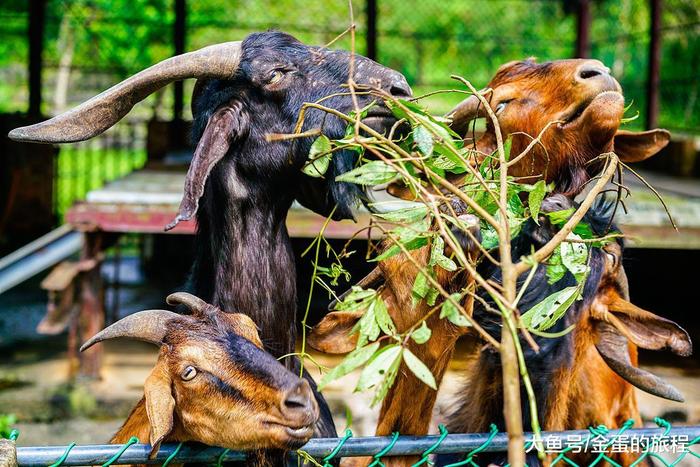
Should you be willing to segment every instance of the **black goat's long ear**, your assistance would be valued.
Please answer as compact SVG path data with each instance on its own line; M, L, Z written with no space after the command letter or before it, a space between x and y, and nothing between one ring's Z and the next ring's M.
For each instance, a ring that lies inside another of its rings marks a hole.
M624 130L619 130L614 137L614 150L622 162L637 162L645 160L653 156L666 146L670 141L670 134L667 130L661 129L655 129L642 132L635 132Z
M213 168L228 152L234 140L243 136L248 131L249 123L240 101L234 100L218 108L211 116L199 141L186 176L183 199L180 204L178 216L164 228L167 231L175 227L180 221L189 220L196 214L198 208L199 200L203 194L207 179Z
M173 430L174 422L174 418L175 400L172 394L172 381L165 361L160 360L154 369L147 379L144 386L145 402L146 410L149 422L151 427L150 432L150 440L151 448L150 457L152 457L157 453L161 443L165 440L166 436Z

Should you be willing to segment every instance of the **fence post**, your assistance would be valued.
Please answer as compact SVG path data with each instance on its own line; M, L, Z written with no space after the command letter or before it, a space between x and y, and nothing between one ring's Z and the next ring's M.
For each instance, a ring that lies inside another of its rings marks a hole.
M367 57L373 60L377 60L377 0L367 0L366 5L367 34L366 39L366 53Z
M661 26L662 0L650 0L650 29L649 58L647 86L646 126L648 130L656 127L658 122L659 102L660 58L661 60Z
M577 6L577 24L576 53L576 58L590 58L590 25L591 21L590 10L590 0L579 0Z
M46 0L30 0L29 5L29 22L28 29L29 51L29 65L28 69L29 79L29 100L28 113L31 118L38 118L41 114L42 90L42 59L44 44L44 37L45 15Z

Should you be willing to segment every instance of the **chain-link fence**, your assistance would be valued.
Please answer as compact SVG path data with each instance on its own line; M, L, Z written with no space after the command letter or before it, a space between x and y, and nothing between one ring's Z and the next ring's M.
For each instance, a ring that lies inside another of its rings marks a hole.
M417 94L455 86L449 75L462 74L478 85L484 85L502 63L533 56L543 61L574 56L576 48L578 0L421 0L413 3L402 0L353 0L357 52L366 54L369 35L375 38L377 60L404 73ZM134 72L174 54L175 0L47 0L43 64L43 114L52 115L87 99ZM310 2L306 0L244 1L207 0L186 2L186 50L195 49L211 43L239 39L251 32L275 28L290 32L309 44L326 44L346 30L351 21L346 0ZM696 0L667 0L662 2L660 96L659 125L681 133L700 134L698 91L700 76L700 12ZM590 1L590 55L605 62L622 83L627 96L641 117L631 125L643 127L646 115L650 25L650 0ZM26 64L28 59L28 1L9 0L0 5L0 112L25 111L28 97ZM123 153L124 139L106 135L90 145L66 151L59 164L57 212L61 214L67 205L84 194L84 187L92 187L125 171L109 169L111 157L86 156L87 147L110 154ZM173 92L167 88L150 97L128 117L141 122L153 118L169 120L173 115ZM145 138L140 136L129 143L127 168L140 167L145 149ZM434 96L428 103L435 112L446 112L459 98L458 94ZM368 6L376 4L376 33L368 32ZM193 83L185 83L184 117L189 119L189 97ZM114 131L112 135L140 134L146 129L133 130L135 123L126 124L132 129ZM333 46L350 49L349 35L344 37ZM88 181L75 172L89 166Z
M665 420L658 418L654 420L659 428L630 429L635 421L629 420L619 429L611 430L604 426L591 427L587 430L542 433L539 439L527 432L525 447L528 456L528 465L536 465L538 448L542 459L546 459L549 466L566 465L575 467L608 465L612 466L661 465L666 467L698 465L700 454L697 448L700 443L700 427L673 427ZM485 466L496 459L504 459L508 444L508 434L499 432L494 424L488 434L451 434L441 425L439 434L421 437L409 436L402 437L397 433L390 437L353 437L352 431L347 429L343 437L312 439L298 451L290 453L289 465L300 465L302 460L308 465L331 467L333 461L345 457L371 457L370 467L384 466L383 459L392 456L414 456L420 459L412 466L433 465L436 455L442 455L439 464L449 467L468 466L474 467ZM158 464L166 467L172 463L194 463L221 466L223 462L246 461L246 453L227 449L181 443L162 445L154 456L150 456L150 445L141 443L137 437L132 437L125 444L76 446L75 442L67 446L18 447L17 458L20 467L48 466L52 467L89 465ZM19 432L13 431L9 438L16 439Z

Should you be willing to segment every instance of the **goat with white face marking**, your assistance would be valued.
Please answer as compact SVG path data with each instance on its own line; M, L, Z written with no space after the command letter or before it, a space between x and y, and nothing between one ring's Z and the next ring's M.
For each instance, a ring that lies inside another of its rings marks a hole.
M309 137L282 141L267 141L266 135L272 133L293 133L303 103L317 101L334 93L322 104L348 114L354 107L346 86L350 71L351 53L303 45L292 36L278 32L250 34L244 41L217 45L164 61L136 75L69 112L37 125L13 130L9 136L15 140L54 143L85 140L101 133L127 114L133 105L169 82L186 78L198 78L193 98L194 138L198 143L187 177L179 214L173 224L197 215L198 226L196 255L192 278L194 292L212 304L226 310L236 309L251 316L260 327L263 346L277 357L293 352L296 338L295 318L297 305L294 258L285 223L288 210L295 199L320 214L327 215L335 209L335 219L352 217L350 208L360 193L355 185L334 182L335 176L353 167L356 155L351 151L336 153L325 179L315 179L305 176L301 171L313 139ZM355 56L355 82L360 85L377 87L398 97L407 97L412 92L402 75L361 56ZM319 128L331 139L343 138L346 124L340 119L317 110L308 109L303 130ZM379 131L387 131L396 121L390 111L380 105L372 108L364 121ZM326 403L321 403L322 418L316 430L319 435L336 436ZM372 96L361 94L356 97L361 108L375 100ZM289 357L285 363L289 369L299 367L295 359Z
M291 372L262 348L255 323L248 316L237 313L226 313L189 294L177 293L168 296L168 303L188 305L192 315L181 315L165 310L147 310L130 315L106 328L86 342L81 350L108 339L127 337L146 341L160 346L159 358L144 387L144 396L112 439L111 443L125 443L132 435L151 442L153 455L162 442L194 441L232 449L258 450L265 449L295 449L303 445L313 434L313 427L319 415L319 409L309 383Z

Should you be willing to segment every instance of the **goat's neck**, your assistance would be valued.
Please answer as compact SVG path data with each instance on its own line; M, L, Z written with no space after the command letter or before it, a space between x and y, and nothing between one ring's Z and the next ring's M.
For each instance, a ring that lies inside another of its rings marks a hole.
M147 414L144 397L143 397L132 410L127 419L110 441L111 444L126 444L132 436L137 437L140 443L149 443L151 426ZM188 441L177 423L169 435L165 438L164 442L169 442Z
M296 288L295 263L291 244L285 224L287 212L292 202L292 197L285 193L287 186L257 188L257 192L245 187L235 186L230 182L221 182L207 189L199 215L198 250L194 277L195 291L202 298L228 312L238 312L248 314L259 325L261 338L267 350L277 357L292 352L295 344Z

